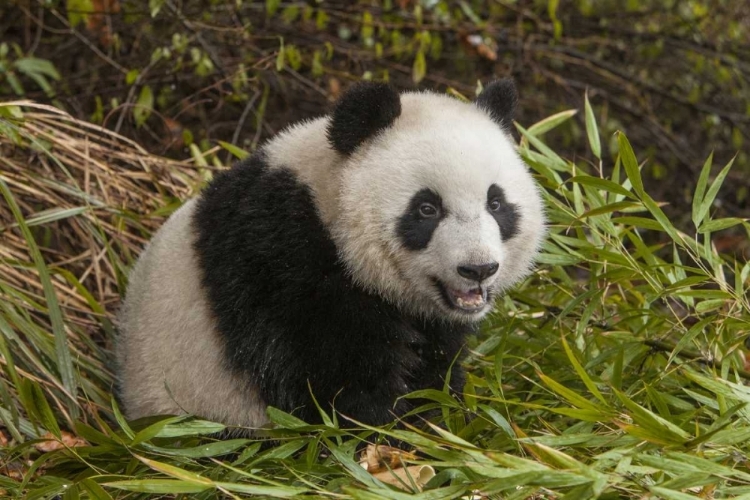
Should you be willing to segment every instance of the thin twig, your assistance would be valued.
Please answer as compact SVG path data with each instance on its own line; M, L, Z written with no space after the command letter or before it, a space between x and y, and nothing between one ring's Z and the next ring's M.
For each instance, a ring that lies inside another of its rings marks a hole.
M250 111L252 110L255 103L261 93L258 89L252 97L248 102L245 107L241 115L238 123L233 134L231 144L236 145L238 140L245 121ZM232 156L231 152L227 151L227 155L225 160L225 164L230 164L232 160Z
M127 74L127 69L122 66L104 53L89 40L77 30L70 25L65 17L60 14L56 9L50 7L50 10L55 17L68 28L69 32L77 38L98 56L123 74Z

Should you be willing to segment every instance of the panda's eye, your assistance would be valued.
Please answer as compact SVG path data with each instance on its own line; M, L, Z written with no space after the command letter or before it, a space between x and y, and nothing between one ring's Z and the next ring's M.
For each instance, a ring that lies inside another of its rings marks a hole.
M429 203L422 203L419 207L419 213L421 217L426 218L432 218L437 217L438 213L438 209L433 205Z
M498 199L494 199L489 202L489 206L490 210L494 212L499 211L502 206L502 202Z

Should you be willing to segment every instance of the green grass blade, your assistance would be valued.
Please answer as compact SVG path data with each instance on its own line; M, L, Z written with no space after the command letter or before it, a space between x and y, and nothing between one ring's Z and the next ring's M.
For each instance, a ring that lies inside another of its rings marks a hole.
M730 160L721 171L714 181L711 185L702 201L701 201L697 211L694 216L694 222L697 221L699 225L702 224L708 213L711 206L715 200L716 196L732 166L736 157Z
M129 491L156 494L168 494L199 493L212 488L212 486L192 483L184 481L168 479L143 479L139 480L126 480L104 483L103 486Z
M69 413L74 420L79 416L79 410L76 398L78 390L78 386L63 321L63 317L47 266L40 251L10 190L4 180L0 178L0 190L9 206L24 237L28 246L28 250L37 269L47 304L51 326L54 333L57 369L70 400Z
M634 152L630 143L624 133L618 132L619 157L620 157L627 176L631 183L635 191L639 196L643 196L645 194L644 187L638 163Z
M572 109L554 114L530 126L527 130L529 133L537 137L555 128L568 120L578 112L578 110Z
M701 219L699 219L698 215L701 203L704 199L707 185L713 161L713 153L712 151L706 160L701 170L700 174L694 193L692 201L692 220L696 228L701 224Z
M601 160L601 145L599 133L594 113L588 98L588 91L585 94L585 121L587 134L590 147L595 157Z
M602 403L607 407L607 402L606 400L586 371L580 363L570 347L564 335L561 340L566 354L578 375L592 394Z

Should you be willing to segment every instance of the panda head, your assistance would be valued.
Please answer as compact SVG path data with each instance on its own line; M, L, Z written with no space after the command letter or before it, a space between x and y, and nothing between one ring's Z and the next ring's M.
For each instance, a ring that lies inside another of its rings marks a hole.
M508 132L518 96L512 80L499 80L487 86L473 104L435 93L397 93L385 84L366 83L355 86L340 99L327 123L328 142L340 157L337 216L331 221L332 234L346 267L357 283L415 315L469 322L478 321L492 309L495 296L528 274L544 232L543 208L538 188L517 153Z

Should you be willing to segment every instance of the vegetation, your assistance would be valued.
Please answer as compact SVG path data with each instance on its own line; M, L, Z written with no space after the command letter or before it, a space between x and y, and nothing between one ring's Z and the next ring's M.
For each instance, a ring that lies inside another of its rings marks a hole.
M523 129L520 149L546 189L551 232L535 276L505 299L501 310L471 344L468 381L462 401L436 390L419 393L442 409L444 427L342 431L334 414L324 426L311 426L278 411L268 413L277 427L264 433L280 443L264 449L261 438L216 440L206 436L225 429L219 424L180 417L125 423L111 397L112 375L106 366L113 333L109 315L125 282L125 271L152 229L186 197L194 193L211 171L203 162L179 163L148 155L130 141L46 107L24 103L3 104L3 170L0 185L5 200L0 289L5 297L0 306L0 351L3 363L0 417L8 439L0 485L10 495L108 498L124 491L162 493L289 496L303 493L371 498L403 498L361 469L354 459L355 447L382 434L397 438L420 451L416 463L433 465L439 472L422 495L426 498L456 498L470 494L509 498L619 498L623 497L704 498L749 497L750 392L743 349L750 322L750 265L718 253L711 242L712 233L734 225L750 226L738 218L713 219L710 208L730 166L724 167L711 182L711 159L706 162L696 189L692 213L695 229L689 234L676 229L644 187L636 157L625 135L618 134L619 153L611 176L601 176L602 161L575 164L562 159L541 140L573 115L568 111ZM587 138L594 158L601 155L601 141L590 107L586 107Z
M15 100L0 103L0 447L0 497L45 498L244 497L441 498L583 498L750 499L750 377L747 348L750 331L750 264L746 256L750 224L743 217L748 159L740 150L747 135L746 90L748 30L735 2L629 2L625 13L606 2L438 2L286 3L210 2L192 11L169 0L136 4L95 0L30 4L23 2L0 8L6 50L0 45L0 92L49 103ZM186 199L196 194L212 174L290 120L315 113L351 79L388 77L401 87L417 79L422 86L444 88L458 97L471 98L477 77L500 68L524 81L524 112L518 122L519 149L544 189L551 232L534 275L508 295L469 347L468 380L461 399L440 391L419 392L443 417L419 427L341 430L343 416L326 414L326 425L310 425L275 409L268 410L274 425L254 438L216 439L224 425L186 417L124 421L112 396L112 315L127 284L127 271L152 232ZM357 463L357 447L390 435L418 452L406 462L432 466L437 473L420 493L408 478L397 489L372 476ZM661 54L623 44L618 27L604 34L596 23L618 16L634 40L665 44ZM678 97L690 78L702 82L695 102L650 100L665 88ZM677 166L694 168L695 177L656 184L657 175L673 176ZM582 62L546 58L537 51L559 50ZM690 50L707 56L703 72L693 67ZM152 57L165 36L173 37L168 53ZM26 32L5 15L8 11L29 22ZM477 32L483 44L458 47ZM86 53L67 59L74 46ZM557 107L570 99L573 111ZM714 114L701 109L726 105ZM679 138L670 148L664 138Z
M78 118L97 123L135 139L150 152L177 158L208 150L222 140L249 150L290 122L324 113L342 88L359 79L388 79L401 89L422 88L456 91L472 97L478 84L500 76L514 76L522 92L520 123L533 123L564 109L582 109L585 90L596 108L603 135L602 150L607 159L618 152L614 131L625 131L636 149L649 160L642 175L656 197L671 203L666 212L683 228L688 227L691 194L703 160L712 152L721 164L738 155L729 182L735 188L722 191L718 208L726 215L750 214L748 186L740 181L750 175L750 3L732 0L331 0L320 1L222 0L13 0L0 3L0 94L52 103ZM566 158L585 157L583 119L580 115L563 125L549 144Z

